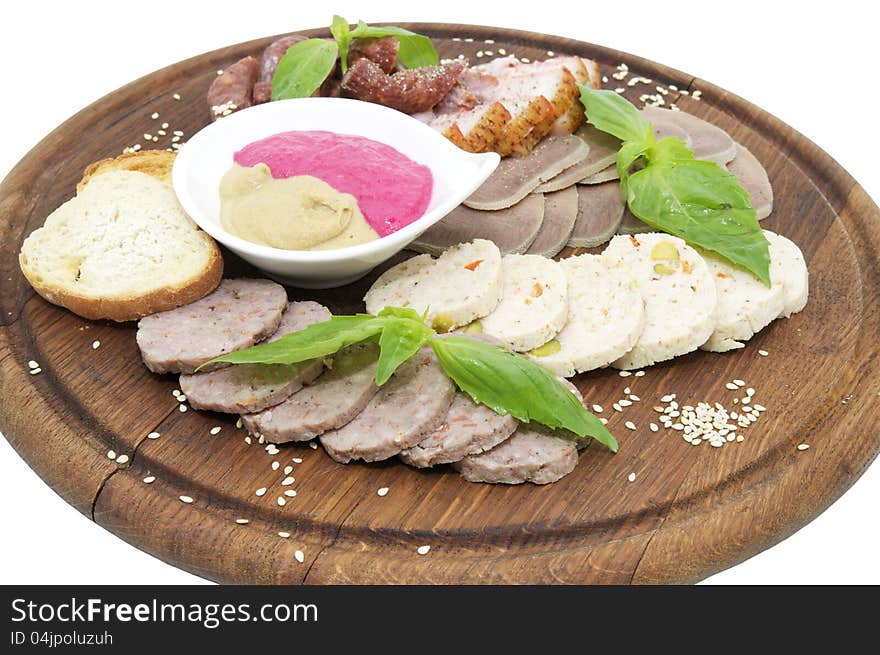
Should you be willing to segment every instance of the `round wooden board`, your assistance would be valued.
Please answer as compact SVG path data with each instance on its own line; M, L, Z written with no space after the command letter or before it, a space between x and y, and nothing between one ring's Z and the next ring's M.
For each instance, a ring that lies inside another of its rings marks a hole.
M856 182L823 151L771 115L709 83L633 56L573 40L484 27L421 24L408 27L434 37L442 56L468 55L473 62L506 52L533 59L546 58L547 50L596 58L613 87L626 85L610 77L620 62L655 83L625 88L632 101L658 84L703 92L700 102L671 90L664 100L723 126L765 164L776 192L776 208L763 225L790 237L802 247L811 271L811 300L803 314L773 323L740 351L722 355L698 352L649 369L644 377L622 377L608 369L575 379L590 403L602 404L622 447L616 456L595 445L583 452L575 472L548 487L469 484L447 467L419 472L394 461L343 466L305 445L285 447L274 457L258 445L247 445L233 417L192 411L181 413L172 394L175 378L154 376L140 363L133 326L86 321L35 296L16 265L21 242L59 204L71 196L83 169L94 160L114 155L169 122L168 134L153 147L168 147L172 129L191 134L209 122L204 93L217 70L248 54L258 54L270 39L237 45L187 60L138 80L93 104L60 126L21 161L0 187L0 269L0 428L29 465L67 501L130 544L200 576L228 583L690 583L746 559L793 533L837 499L872 462L880 446L877 423L880 213ZM677 433L648 430L659 396L675 392L680 402L720 401L729 407L735 394L723 386L735 377L745 379L767 411L742 442L717 448L689 446ZM319 293L290 288L291 299L316 298L338 313L359 310L368 279L342 289ZM627 385L642 399L621 414L610 410ZM227 275L254 274L226 252ZM298 492L283 508L275 502L286 487ZM283 468L293 466L296 483L282 488ZM107 458L110 449L130 457L125 465ZM40 362L41 374L28 375L28 360ZM428 555L416 554L421 545L431 545Z

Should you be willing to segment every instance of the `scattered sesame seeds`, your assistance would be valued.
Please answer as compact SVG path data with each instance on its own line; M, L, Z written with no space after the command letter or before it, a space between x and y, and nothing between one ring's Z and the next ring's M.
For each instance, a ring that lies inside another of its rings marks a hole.
M194 500L191 496L182 495L178 497L180 501L186 504L190 504L194 502Z
M676 398L676 394L667 394L669 395L665 395L660 399L662 403L663 402L668 403L672 401Z
M39 367L35 368L32 368L29 372L29 374L34 375L36 375L42 372L42 369Z
M492 39L485 39L484 42L486 44L495 44L495 41Z
M217 69L216 73L218 76L223 74L223 69Z
M277 461L273 461L271 465L271 467L273 471L277 471L280 467L280 463Z
M144 133L143 136L144 139L150 141L148 140L152 140L152 135L148 133Z
M294 490L290 489L284 491L284 495L291 498L296 496L297 494L298 493Z
M417 553L420 555L427 555L431 548L429 545L422 545L417 548Z
M702 91L698 90L696 90L691 93L691 97L695 100L700 100L702 95Z
M285 475L289 475L293 470L293 466L289 465L288 465L284 468L283 472Z
M244 441L247 445L251 445L252 443L252 437L249 435L244 438Z
M389 487L382 487L377 490L377 495L381 497L383 497L387 495L389 491Z
M618 404L622 407L627 407L632 405L632 401L631 401L627 399L622 399L618 401Z
M129 456L125 454L120 454L116 459L115 461L119 464L124 464L128 462L129 460Z
M640 371L636 371L634 374L635 377L642 377L646 374L644 370L638 370Z
M476 52L476 56L477 58L481 58L484 56L484 52L481 50L480 50Z
M762 350L758 350L758 354L761 356L765 357L769 355L769 352L766 350L760 349Z
M810 445L806 443L802 443L797 446L798 451L804 451L809 449Z
M549 50L545 52L548 57L553 57L555 56L555 52L551 50Z
M286 505L286 499L282 496L277 497L277 502L278 506L282 507Z
M631 421L626 421L625 423L625 427L633 431L637 429L635 424Z
M498 54L503 56L507 54L507 53L506 49L502 48L499 48L498 50Z
M493 51L489 50L487 50L484 52L485 56L490 57L494 55Z
M624 394L630 394L631 392L631 388L628 386L624 388Z
M604 410L602 406L597 404L593 404L592 407L593 411L597 413L602 413Z
M295 457L296 458L292 458L291 461L296 464L298 464L302 463L303 460L301 458Z
M622 412L623 410L620 404L618 403L613 403L612 406L614 410L618 412Z
M255 493L256 496L261 497L265 495L267 491L267 487L262 487L258 489L257 489Z
M635 472L631 472L628 476L627 480L631 483L635 482L636 478L637 477Z
M629 396L629 400L630 400L633 402L638 402L642 399L640 397L634 394L630 394Z
M107 451L107 457L110 459L115 460L117 456L117 454L115 450L111 449Z
M284 531L280 531L277 533L279 537L284 538L289 538L291 536L289 532Z
M608 419L604 418L605 417L600 417L599 419L602 424L604 425L608 423Z
M31 370L39 368L39 365L35 360L31 360L28 362L28 366Z
M239 518L235 520L235 523L241 525L247 525L249 522L249 520L244 518Z
M149 484L153 483L156 479L157 478L153 475L149 475L143 478L143 483L148 484Z
M149 439L153 440L157 439L162 435L158 432L150 432L147 436L146 438Z
M214 426L209 431L211 435L216 435L220 433L223 427L219 426Z
M289 476L285 478L281 481L282 486L288 486L294 483L295 482L295 478L291 476Z
M740 379L735 379L734 381L733 379L733 384L740 388L744 387L746 384L746 382ZM752 391L752 396L754 392L755 391Z
M657 424L652 422L652 423L649 424L649 427L652 432L658 432L659 430L659 426L658 428Z
M173 99L177 101L179 101L181 98L180 94L176 93L175 92L172 96Z
M313 441L311 441L310 444L309 443L311 449L316 450L318 447L317 443ZM298 460L294 459L293 461L295 462Z
M621 370L623 371L619 371L619 376L622 377L628 377L632 375L632 373L631 371Z
M304 563L304 554L302 550L296 550L294 554L295 559L300 563Z

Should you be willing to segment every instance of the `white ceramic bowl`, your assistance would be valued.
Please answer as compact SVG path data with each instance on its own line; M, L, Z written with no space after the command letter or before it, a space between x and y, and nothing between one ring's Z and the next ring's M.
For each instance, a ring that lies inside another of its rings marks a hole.
M402 112L367 102L338 98L307 98L270 102L236 112L213 123L192 136L176 157L172 172L173 186L183 208L201 228L222 244L270 276L288 284L310 288L322 288L342 285L361 277L374 267L394 255L463 201L494 171L500 160L496 153L474 154L461 150L432 128ZM233 163L233 154L244 146L268 136L291 130L325 130L362 136L387 144L430 169L434 179L433 194L427 210L419 219L395 232L372 242L340 249L312 251L290 251L253 243L227 232L220 223L219 181Z

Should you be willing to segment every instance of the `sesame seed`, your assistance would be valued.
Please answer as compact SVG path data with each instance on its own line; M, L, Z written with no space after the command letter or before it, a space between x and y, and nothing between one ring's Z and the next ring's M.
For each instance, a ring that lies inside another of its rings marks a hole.
M622 377L628 377L632 375L632 372L624 370L620 371L619 372L619 376Z
M287 476L282 482L282 486L289 486L289 485L294 483L295 482L295 478L291 476Z
M389 487L382 487L377 490L377 495L381 497L382 497L386 496L389 491Z
M34 360L30 360L28 363L28 367L31 369L35 369L39 368L39 364Z
M143 136L144 139L150 141L148 140L152 140L152 135L148 133L144 133Z
M631 392L631 388L628 386L624 388L624 394L630 394Z
M631 401L627 399L622 399L618 401L618 404L622 407L627 407L632 405L632 401Z
M177 101L179 101L181 98L180 94L176 93L175 92L172 96L173 99Z
M420 555L425 555L429 552L431 547L428 545L423 545L417 548L417 553Z
M298 464L302 463L303 460L300 458L292 458L292 460L290 460L296 464Z
M299 550L296 550L294 554L295 559L299 562L302 563L304 562L304 555L303 551Z
M107 455L108 458L114 460L116 459L117 455L116 451L111 449L112 450L108 450Z
M165 122L164 121L161 125L162 130L163 129L167 129L169 127L169 123Z
M767 409L762 405L758 404L754 404L752 408L754 411L761 412L765 411Z
M42 369L39 367L29 370L31 371L28 372L32 375L36 375L42 372Z
M248 445L251 445L252 443L252 439L249 435L244 438L244 442Z
M161 129L157 131L157 135L162 136L166 136L166 131Z
M280 531L277 533L279 537L284 538L288 538L291 536L289 532L284 531Z
M804 443L802 443L797 446L798 451L804 451L809 449L811 445Z
M743 442L744 440L744 436L742 435L737 435L736 437L736 441L739 442Z
M289 465L288 465L284 468L283 472L285 475L289 475L293 470L293 466Z
M519 60L523 63L530 63L530 59L525 57L524 57Z
M147 476L143 478L143 483L147 484L151 484L152 483L156 480L155 476L151 475Z
M124 464L128 462L129 460L129 456L125 454L121 454L116 458L116 462L119 464Z
M485 53L481 50L480 50L476 52L476 57L478 58L482 58L484 54Z
M294 490L290 489L284 491L284 495L288 497L295 497L298 493Z
M658 432L659 428L656 423L653 423L653 422L649 424L649 427L652 432Z
M608 423L608 419L604 418L605 417L600 417L599 419L602 424L604 425Z
M694 100L698 100L701 98L702 92L703 91L697 90L692 92L691 96Z
M286 499L282 496L277 497L277 502L278 506L282 507L287 503Z
M761 349L763 350L758 350L758 354L765 357L769 355L769 352L765 350Z
M640 371L636 371L634 374L635 377L642 377L646 375L645 371L641 370Z
M642 399L640 397L634 394L630 394L629 397L630 400L634 402L638 402Z
M217 69L216 74L218 75L222 75L223 73L223 69Z
M602 78L602 83L608 84L609 78L608 77L603 75Z
M239 417L235 424L235 426L237 429L241 429L243 427L243 423L241 417Z
M161 436L160 433L156 432L151 432L147 435L147 439L151 439L152 440L157 439Z
M273 461L271 465L271 467L273 471L277 471L280 467L280 463L277 461Z
M257 489L255 493L256 496L261 497L267 492L267 488L266 487L262 487L258 489Z
M728 389L732 390L736 390L738 389L737 385L731 382L729 382L724 386Z
M753 388L748 388L746 391L746 392L748 396L753 396L755 393L755 389Z
M593 404L592 407L593 411L597 413L601 413L604 411L602 406L597 404Z
M676 396L675 394L668 394L670 395L665 395L660 398L661 402L670 402L674 400Z
M180 405L179 406L179 410L181 413L185 413L187 410L187 406L182 404Z
M235 523L241 525L245 525L249 523L249 520L244 518L239 518L235 520Z
M490 50L486 50L484 54L485 54L485 56L489 57L493 56L494 52Z
M546 53L548 57L553 57L555 56L555 52L551 50L548 50Z
M740 388L745 386L746 382L740 379L736 379L732 381L736 386Z
M317 443L316 443L313 441L309 443L311 449L316 450L318 447ZM292 460L295 461L297 460Z
M223 427L219 426L215 426L211 428L210 433L212 435L216 435L220 433Z
M636 474L635 472L631 472L628 476L628 481L631 483L635 482L636 478Z
M618 412L622 412L623 411L621 405L617 403L613 403L612 406L614 410Z
M635 424L631 421L626 421L624 426L631 430L635 430L637 429Z
M498 54L503 56L507 54L506 50L503 48L499 48L498 50Z
M186 504L190 504L194 502L194 500L191 496L182 495L178 497L180 501Z

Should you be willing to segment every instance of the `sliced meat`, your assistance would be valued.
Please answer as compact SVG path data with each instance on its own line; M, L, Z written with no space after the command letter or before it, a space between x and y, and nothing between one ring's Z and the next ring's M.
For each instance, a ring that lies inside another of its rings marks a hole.
M253 89L253 101L255 105L267 102L271 99L272 87L272 81L280 60L291 46L307 38L300 35L287 35L272 42L264 51L261 57L258 77Z
M139 321L136 340L146 366L155 373L190 373L209 360L227 353L252 346L275 332L279 326L288 303L286 293L282 286L269 280L259 279L225 279L215 291L192 304L144 317ZM222 363L211 368L223 368Z
M539 235L546 210L545 200L542 194L529 194L523 200L509 208L496 211L484 211L472 209L464 205L460 205L440 221L432 226L407 247L416 251L438 255L453 245L470 241L476 238L484 238L496 243L502 255L520 254L526 251Z
M616 164L614 164L598 172L579 181L578 183L584 185L595 184L599 184L610 181L619 179L619 176Z
M367 59L378 65L387 75L394 71L400 47L398 39L393 36L379 38L359 39L353 39L349 52L347 64L351 66L360 59Z
M600 184L578 186L578 213L573 230L569 238L568 245L575 247L594 247L607 241L615 234L622 219L625 205L621 194L619 182L612 181Z
M624 210L623 217L617 229L617 234L640 234L654 231L654 228L635 217L627 206Z
M511 118L510 112L499 101L488 105L480 105L470 110L453 115L442 114L433 119L430 124L456 145L469 152L491 152L502 136L506 127Z
M576 186L571 186L565 189L551 193L544 194L544 219L537 237L527 251L528 254L534 254L552 257L559 253L566 245L570 238L578 215L578 194Z
M764 219L772 213L773 203L773 191L766 171L763 166L751 152L740 144L736 144L736 157L727 166L728 171L733 174L749 194L751 204L756 211L758 220Z
M259 62L252 56L248 56L231 65L215 78L209 88L207 95L207 101L213 121L237 110L243 109L253 104L253 92L260 66Z
M566 276L559 264L551 259L535 255L507 255L502 258L503 290L501 299L494 311L481 319L483 332L494 337L511 350L525 352L544 344L555 336L565 323L568 313L568 297Z
M494 447L506 439L517 429L518 421L509 415L500 415L484 405L475 403L467 394L459 392L455 397L444 420L440 426L415 446L401 452L399 456L405 463L420 468L459 461L467 456L481 453Z
M325 432L320 438L322 445L334 460L344 463L356 459L375 461L387 459L422 441L426 435L437 429L447 414L455 394L454 386L441 367L430 347L424 347L412 358L399 367L392 377L373 397L361 413L341 428Z
M614 164L616 160L616 156L621 144L617 138L598 130L590 124L581 126L576 133L590 148L589 152L583 160L567 168L556 176L537 187L534 191L549 192L566 188L585 179Z
M473 482L516 484L531 482L535 484L546 484L557 481L575 469L578 459L576 440L554 437L554 432L540 425L520 425L509 439L492 449L481 454L467 457L453 465L461 474L464 479Z
M249 432L264 437L268 442L279 443L310 440L329 430L337 429L348 423L363 410L378 390L375 381L378 346L374 344L359 344L347 348L334 356L327 370L312 383L283 402L261 412L242 416L244 426Z
M569 135L561 137L548 137L528 155L523 157L509 157L502 161L496 170L463 204L475 209L498 210L512 206L524 198L543 182L553 177L565 169L580 161L589 154L589 148L579 137Z
M456 60L450 63L436 66L405 70L389 75L376 63L364 57L356 61L342 78L341 90L354 98L387 106L409 114L413 114L429 110L441 100L451 89L462 72L467 66L467 60Z
M710 123L691 114L681 111L674 111L653 107L646 107L641 112L652 122L674 125L686 132L689 138L688 145L697 159L712 161L722 166L733 160L737 152L735 142L724 130Z
M192 408L230 413L245 413L256 412L284 401L318 376L323 371L323 362L320 360L291 365L244 364L231 366L215 371L180 376L180 387ZM289 333L301 330L312 324L329 320L331 312L319 304L311 301L290 303L278 329L268 341L274 341Z

